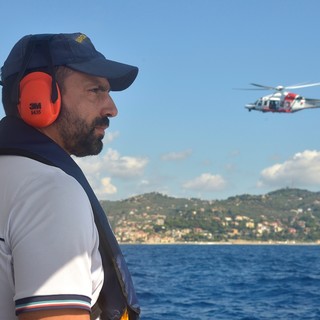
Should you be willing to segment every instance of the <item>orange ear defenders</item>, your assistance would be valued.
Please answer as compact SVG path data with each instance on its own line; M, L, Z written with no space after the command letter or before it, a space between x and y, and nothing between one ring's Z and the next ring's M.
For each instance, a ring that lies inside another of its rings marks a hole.
M49 126L51 124L56 120L59 114L61 106L61 94L58 85L56 84L58 96L55 102L51 102L52 81L52 77L46 73L42 72L31 72L20 81L20 97L18 105L18 109L21 117L26 123L34 127L40 128Z

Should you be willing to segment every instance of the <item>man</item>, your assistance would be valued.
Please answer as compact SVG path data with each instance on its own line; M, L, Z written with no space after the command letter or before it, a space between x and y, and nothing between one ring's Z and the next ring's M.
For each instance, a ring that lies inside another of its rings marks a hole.
M47 34L26 36L19 40L10 53L1 70L2 98L6 115L0 123L0 319L6 320L75 319L79 320L98 319L138 319L140 312L129 272L120 250L100 205L82 172L70 156L74 155L80 157L99 154L103 146L102 140L109 125L109 119L117 115L117 109L109 92L123 90L133 84L139 68L109 60L96 50L88 37L80 33L69 34Z

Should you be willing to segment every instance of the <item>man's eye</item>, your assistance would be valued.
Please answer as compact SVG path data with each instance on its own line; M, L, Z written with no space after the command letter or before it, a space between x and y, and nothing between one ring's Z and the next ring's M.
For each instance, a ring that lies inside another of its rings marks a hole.
M98 87L96 88L89 89L89 91L95 93L99 93L101 90L102 89Z

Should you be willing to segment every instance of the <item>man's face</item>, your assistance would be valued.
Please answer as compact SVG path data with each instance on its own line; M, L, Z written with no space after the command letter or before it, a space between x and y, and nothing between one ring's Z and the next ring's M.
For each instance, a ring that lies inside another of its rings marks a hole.
M90 76L79 72L73 72L65 78L62 90L62 102L61 111L59 116L55 123L59 135L60 145L69 153L81 157L89 155L95 155L101 152L103 145L102 140L104 136L105 132L109 125L109 118L117 115L117 109L109 94L110 88L109 82L104 78Z

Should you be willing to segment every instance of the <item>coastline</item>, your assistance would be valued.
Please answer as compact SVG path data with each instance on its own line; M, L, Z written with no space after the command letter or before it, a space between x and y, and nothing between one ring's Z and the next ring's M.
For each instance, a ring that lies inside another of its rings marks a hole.
M258 241L238 240L232 240L234 241L222 242L119 242L120 245L279 245L304 246L319 246L320 242L308 242L286 241Z

